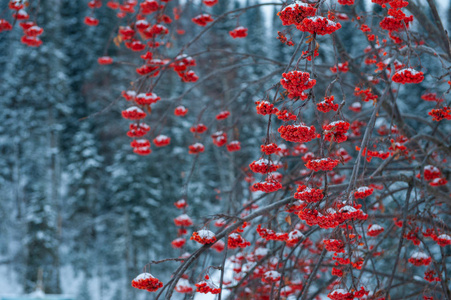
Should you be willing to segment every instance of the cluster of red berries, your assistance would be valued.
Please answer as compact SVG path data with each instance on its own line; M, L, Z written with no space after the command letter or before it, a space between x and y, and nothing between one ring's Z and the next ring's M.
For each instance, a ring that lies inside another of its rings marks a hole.
M192 236L190 239L195 241L201 244L211 244L216 242L216 237L214 233L212 231L203 229L196 232L193 232Z
M211 135L212 140L214 145L218 147L220 147L224 146L227 142L227 135L226 133L222 131L218 131Z
M174 239L171 243L172 247L176 249L179 249L183 247L186 243L186 239L181 237Z
M244 27L240 26L229 32L229 35L235 39L236 38L245 38L248 34L248 29Z
M275 192L276 191L282 188L282 186L280 182L275 179L271 176L269 176L264 180L266 181L254 183L252 186L252 191L261 191L267 193Z
M193 292L193 288L190 284L188 280L184 278L180 278L176 285L175 290L176 291L179 293L186 294L192 293Z
M330 68L330 70L334 73L340 72L345 73L349 71L349 62L345 62L343 63L339 63L336 65Z
M339 107L339 105L335 103L334 102L334 97L333 95L329 97L325 97L323 101L319 102L317 105L317 109L322 112L325 113L326 113L332 110L337 111Z
M451 120L451 108L447 106L444 106L444 107L437 109L433 109L427 114L430 115L432 117L433 121L440 121L444 119L449 120Z
M436 276L437 274L433 269L429 269L425 271L424 275L424 279L429 282L440 282L441 280L442 279L438 276Z
M274 283L279 282L281 278L281 274L279 272L272 270L273 271L268 271L264 273L261 279L263 283L267 283L270 284Z
M261 151L267 155L270 155L279 152L281 149L277 144L273 143L265 145L261 145Z
M373 193L374 189L369 187L363 186L361 187L360 187L355 191L354 192L354 197L357 199L363 199L369 196Z
M194 143L196 144L193 144L188 147L189 149L189 154L198 154L204 152L205 148L203 144L199 143Z
M281 85L287 90L289 98L296 98L304 96L304 91L312 88L316 84L316 80L310 78L310 74L308 72L296 71L292 71L287 73L283 73L282 76L283 77L280 81Z
M129 126L129 131L127 132L127 136L134 138L141 137L147 134L150 130L150 126L144 123L131 123Z
M334 239L324 239L323 242L326 250L331 252L340 253L344 253L345 251L345 245L343 241L342 240Z
M416 266L426 266L430 264L432 260L429 256L422 252L414 252L408 260L410 263Z
M188 227L194 224L193 223L192 219L186 214L181 214L183 215L180 215L174 219L175 226Z
M208 14L202 14L197 16L193 18L192 17L192 21L196 24L203 27L205 26L209 23L214 21L214 19Z
M177 106L174 110L174 115L177 116L185 116L187 114L188 110L188 109L183 106Z
M132 282L132 287L139 289L148 290L146 291L152 292L156 291L160 288L163 287L163 283L161 281L154 277L149 273L143 273L134 278Z
M339 160L328 157L329 158L315 159L309 160L305 165L307 168L316 172L321 171L331 171L339 164Z
M319 189L311 188L307 187L304 185L300 185L297 187L297 191L294 195L294 198L303 201L310 203L315 203L321 201L324 197L323 190Z
M14 23L17 21L24 21L19 24L22 29L24 34L21 39L21 42L31 47L38 47L43 44L39 37L43 32L43 29L35 24L34 22L25 22L29 19L29 15L25 9L25 1L13 0L9 2L8 8L13 11L12 15L14 19ZM0 19L0 32L4 31L8 31L12 30L13 26L5 19Z
M354 0L338 0L338 3L342 5L354 5Z
M147 114L140 108L136 106L132 106L123 111L122 110L122 114L123 118L131 120L140 120L146 117Z
M253 161L249 166L252 171L256 173L259 173L264 174L276 171L279 167L279 165L275 164L272 163L267 160L262 158L257 161Z
M293 25L298 25L302 22L304 18L316 15L315 14L317 9L312 6L314 5L309 5L305 3L299 1L287 6L283 9L277 14L282 21L282 25L286 26Z
M220 287L219 289L213 282L212 283L208 275L206 275L205 278L206 279L195 284L197 292L206 294L208 293L215 294L219 294L221 291Z
M217 4L219 0L203 0L203 3L207 6L211 7Z
M278 112L278 109L273 107L275 106L267 101L257 101L254 103L258 106L256 106L257 113L262 115L275 114Z
M327 125L324 125L323 128L325 135L325 140L330 141L334 141L338 143L339 143L343 142L347 140L347 136L346 134L350 126L350 123L341 120L339 121L335 121Z
M268 241L272 240L277 241L287 241L289 236L288 233L278 233L273 230L267 228L263 228L262 229L261 224L259 224L256 230L260 237Z
M324 17L319 16L310 17L306 18L298 25L295 27L301 31L308 32L312 34L324 35L333 33L334 32L341 28L341 24L333 21Z
M363 102L373 101L377 100L378 96L374 94L371 93L371 89L370 88L364 89L358 88L360 87L356 87L354 91L354 95L356 96L360 96Z
M443 99L438 97L436 93L426 93L421 96L421 99L425 101L438 102L438 103L443 102Z
M21 41L23 43L31 47L38 47L42 45L42 41L38 37L43 33L43 29L35 24L34 22L22 22L24 23L20 23L20 25L23 30L24 35L22 36Z
M393 82L404 84L409 83L419 83L423 81L424 77L423 72L417 71L413 69L409 68L405 68L396 72L392 77Z
M367 235L372 237L376 237L377 236L383 232L384 232L384 228L377 224L370 224L367 229Z
M169 145L171 140L170 138L164 135L159 135L153 139L153 143L158 147L163 147Z
M397 31L404 29L404 23L407 29L408 28L409 28L410 23L413 22L413 16L398 18L396 18L392 16L386 16L379 24L380 28L386 30L390 32Z
M217 114L215 118L218 120L222 120L226 119L230 116L230 112L228 111L222 111L218 114Z
M369 162L371 161L373 157L377 157L383 160L387 159L390 155L390 153L389 152L377 151L368 150L367 148L364 148L362 152L362 156L367 158L365 159ZM360 151L361 148L357 146L356 145L356 150L359 151Z
M233 233L229 235L228 240L228 247L231 249L239 248L243 248L247 247L251 245L251 243L243 238L242 236L237 233Z
M279 120L286 121L295 121L297 120L297 116L286 110L281 110L283 111L278 111L276 114Z
M432 235L432 237L437 244L442 247L444 247L448 245L451 245L451 236L446 234L442 234L438 236L434 235Z
M201 134L207 131L208 127L205 125L201 123L200 123L196 125L195 125L190 128L190 131L193 133L197 133Z
M226 147L228 152L233 152L241 150L241 145L239 141L231 141Z
M280 132L282 138L287 141L299 143L305 143L310 141L316 138L317 136L316 130L314 126L310 126L310 127L302 123L303 124L294 125L280 126L278 129L279 134Z
M3 31L8 31L12 30L13 26L6 20L4 19L0 19L0 34Z
M99 65L108 65L113 63L113 58L112 58L108 56L101 56L103 57L99 57L98 60Z

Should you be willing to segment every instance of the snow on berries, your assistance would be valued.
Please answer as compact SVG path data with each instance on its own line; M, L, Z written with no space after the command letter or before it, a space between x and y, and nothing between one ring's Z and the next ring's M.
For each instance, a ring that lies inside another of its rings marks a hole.
M283 73L282 76L283 77L280 81L281 85L287 90L288 96L290 98L299 98L304 96L304 91L312 88L316 85L316 80L310 78L310 74L308 72L296 71L292 71L287 73Z
M170 144L171 139L167 136L165 135L159 135L153 139L153 143L158 147L164 147Z
M316 129L313 125L309 127L303 123L296 125L292 125L280 126L278 130L284 140L297 143L305 143L311 141L317 137Z
M375 237L382 233L384 230L384 228L377 224L370 224L367 229L367 235L373 237Z
M334 290L328 294L328 298L332 299L333 300L353 300L354 298L354 296L352 292L348 292L347 290L343 289L337 289L335 290Z
M172 247L176 249L179 249L183 247L186 243L186 239L181 237L174 239L171 243Z
M386 16L379 24L380 28L389 31L390 33L394 31L399 31L404 29L404 23L407 29L408 28L410 24L413 20L413 16L406 17L396 18L392 16Z
M267 101L258 101L254 103L257 104L256 109L258 114L265 115L278 113L278 109L273 107L275 106Z
M150 141L146 139L136 139L138 140L134 140L130 143L131 147L135 147L133 148L140 147L150 147Z
M275 192L276 191L282 188L282 184L274 178L272 176L268 176L265 180L266 181L254 183L252 186L252 190L255 191L261 191L267 193Z
M251 244L250 242L246 240L237 233L233 233L229 235L228 240L228 247L231 249L240 248L244 248L250 246Z
M216 242L216 238L215 234L212 231L203 229L196 232L193 232L193 233L190 239L195 241L199 243L204 245L207 244L211 244Z
M211 135L212 140L214 145L218 147L220 147L224 146L227 142L227 135L225 132L219 131Z
M152 292L156 291L160 288L163 287L163 283L149 273L142 273L132 280L132 287L139 289L148 290L146 291Z
M206 132L208 128L207 127L207 126L201 123L196 125L195 125L190 128L190 131L193 133L198 133L200 134Z
M244 27L240 26L229 32L230 36L234 38L244 38L246 37L248 33L248 29Z
M253 161L249 166L252 171L256 173L259 173L264 174L276 171L279 167L277 164L272 163L266 159L264 159L262 158L257 161Z
M413 253L412 253L411 257L408 259L409 263L410 263L416 266L426 266L430 264L432 260L431 257L430 257L426 254L423 252L417 251Z
M334 102L334 97L333 95L329 97L325 97L324 100L318 103L317 102L317 107L318 111L320 111L324 113L326 113L332 110L335 111L337 111L339 107L339 105L335 103Z
M217 242L213 244L211 248L218 252L222 252L225 248L225 243L221 240L217 241Z
M135 96L135 102L139 105L149 105L157 102L162 99L154 93L141 93Z
M442 247L444 247L448 245L451 245L451 236L447 234L442 234L434 238L434 239L437 244Z
M103 56L98 58L98 63L101 65L108 65L113 63L113 59L111 57L107 56Z
M221 291L221 289L214 284L210 279L208 275L206 275L205 278L205 280L203 280L195 284L196 288L196 292L202 293L205 294L209 293L214 294L219 294Z
M307 168L316 172L321 171L331 171L339 164L339 160L333 159L332 160L329 156L328 158L314 159L308 161L305 165Z
M408 83L412 83L416 84L422 82L424 78L423 72L414 70L415 69L410 68L406 68L396 72L392 77L393 82L404 84Z
M294 3L289 5L284 8L277 14L282 21L282 25L286 26L293 25L299 25L304 18L316 15L315 14L317 9L311 5L304 3L300 1L295 1Z
M355 191L354 192L354 197L357 199L363 199L371 195L372 194L374 189L369 187L363 186L361 187L360 187Z
M230 116L230 112L228 111L222 111L218 114L217 114L215 118L218 120L222 120L226 119Z
M177 283L175 287L175 291L179 293L185 294L189 294L193 292L193 288L187 279L183 278L180 278Z
M318 16L309 17L304 19L300 24L295 27L301 31L308 32L312 34L324 35L333 33L341 28L341 24L333 21L324 17Z
M188 147L189 149L189 154L198 154L204 152L205 148L203 144L199 143L194 143L196 144L193 144Z
M324 197L323 190L320 189L310 188L304 185L301 185L297 187L297 191L294 195L294 198L303 201L310 203L315 203L321 201Z
M345 244L342 240L334 239L327 239L323 240L324 245L327 251L339 253L344 253L345 245Z
M3 31L8 31L12 30L13 27L12 26L8 21L4 19L0 19L0 34Z
M272 270L273 271L268 271L263 274L262 279L261 279L263 283L267 283L270 284L274 283L279 282L281 278L281 274L279 272Z
M214 19L208 14L202 14L197 16L193 18L192 17L192 21L196 24L203 27L205 26L209 23L214 21Z
M147 134L150 130L150 126L145 123L131 123L129 126L129 130L126 135L132 138L136 138L141 137Z
M323 128L325 135L325 140L330 141L334 141L338 143L341 143L347 140L347 132L350 126L350 123L341 120L339 121L335 121L327 125L323 126Z
M174 219L174 222L176 226L181 226L188 227L194 224L191 218L186 214L181 214L183 215L180 215Z
M188 110L188 109L183 106L177 106L174 110L174 115L177 116L185 116L187 114Z
M239 141L231 141L230 143L226 145L227 151L229 152L233 152L241 150L241 145Z
M143 110L136 106L132 106L122 112L122 117L126 119L133 120L140 120L146 117L146 113Z

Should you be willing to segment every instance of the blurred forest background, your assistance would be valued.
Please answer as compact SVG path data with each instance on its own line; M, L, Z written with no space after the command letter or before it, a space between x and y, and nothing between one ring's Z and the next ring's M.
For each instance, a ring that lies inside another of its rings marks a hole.
M183 84L175 73L167 73L155 92L164 99L155 106L151 118L155 121L171 107L168 117L152 123L152 138L161 133L173 138L169 148L154 149L151 155L144 158L133 153L126 135L128 124L119 114L127 105L120 95L137 77L134 69L139 62L139 54L132 55L122 44L119 48L112 42L118 23L115 12L104 6L95 12L101 23L94 29L83 24L84 17L90 13L85 2L70 0L42 0L37 18L39 25L44 28L43 46L31 49L20 43L21 29L16 27L11 33L0 33L0 292L5 293L30 293L36 289L38 270L42 268L45 293L72 293L78 300L99 299L139 299L148 295L134 291L130 283L148 261L180 256L179 252L171 248L170 242L178 235L172 219L179 213L173 204L181 195L181 189L196 157L188 154L187 146L195 141L188 127L196 124L201 110L207 107L200 120L203 124L211 125L217 113L231 106L240 107L241 115L232 115L227 122L244 149L236 154L228 154L212 145L208 134L205 139L206 152L200 156L188 188L191 215L200 225L204 216L237 209L250 197L246 185L234 180L245 176L234 166L244 166L259 157L259 146L265 136L263 118L258 118L253 105L272 84L276 83L295 48L285 46L276 39L278 30L283 29L276 14L279 8L268 7L273 13L273 20L266 20L263 8L249 10L239 17L239 24L250 29L248 38L235 40L227 33L237 25L237 19L228 19L220 23L188 50L191 55L210 48L210 53L195 56L198 65L194 69L201 79L214 73L211 77L186 94L181 103L190 110L185 118L173 117L171 100L191 88L195 84ZM215 17L230 9L256 4L257 0L243 1L223 1L208 10L195 3L184 7L184 18L168 27L186 30L187 34L172 36L165 51L170 58L202 28L192 25L190 18L206 10ZM351 24L343 22L343 27L338 33L353 56L361 55L366 44L363 35ZM400 93L399 99L406 99L403 104L425 113L427 104L418 97L431 84L427 80L411 88L409 97ZM334 60L331 42L320 43L320 54L316 63L332 65ZM177 264L168 263L154 266L152 272L167 280ZM111 66L99 66L96 58L109 54L116 62ZM441 10L451 32L451 8ZM235 53L249 53L273 60L258 59ZM0 11L5 11L8 1L1 1ZM292 41L299 42L300 32L296 32ZM423 61L423 65L431 68L437 64ZM180 5L178 0L172 0L170 6ZM197 246L188 242L188 248Z

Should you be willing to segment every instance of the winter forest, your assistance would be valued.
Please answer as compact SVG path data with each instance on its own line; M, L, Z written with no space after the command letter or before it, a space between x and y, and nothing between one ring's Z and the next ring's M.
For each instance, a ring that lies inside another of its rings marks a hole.
M226 299L349 300L451 299L451 105L451 4L442 0L1 0L0 13L0 300L29 299L103 300L162 299Z

